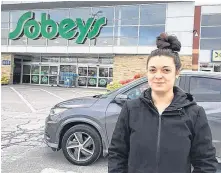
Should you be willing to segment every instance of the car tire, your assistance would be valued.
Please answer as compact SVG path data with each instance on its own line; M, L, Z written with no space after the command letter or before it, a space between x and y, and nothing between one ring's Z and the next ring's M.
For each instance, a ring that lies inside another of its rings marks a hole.
M62 143L61 145L65 158L71 163L75 165L84 166L90 165L91 164L95 162L100 156L102 152L102 143L101 138L97 131L93 128L87 125L76 125L69 129L64 135L62 139ZM76 145L77 147L79 143L83 144L89 137L86 136L90 136L90 142L89 146L91 150L88 150L86 147L87 151L91 151L91 153L87 152L79 147L68 149L68 147L74 147L70 145L71 141L73 144L71 145ZM88 159L79 159L82 155L82 158L86 152L87 156L89 153ZM81 156L78 158L79 154ZM82 152L84 152L85 153L80 153ZM92 153L93 150L93 155Z

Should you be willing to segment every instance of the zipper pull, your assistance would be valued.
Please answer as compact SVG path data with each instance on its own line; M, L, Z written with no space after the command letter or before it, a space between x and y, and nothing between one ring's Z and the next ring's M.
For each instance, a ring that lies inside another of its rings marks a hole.
M184 108L178 108L177 110L179 111L179 114L182 118L183 114L182 109Z

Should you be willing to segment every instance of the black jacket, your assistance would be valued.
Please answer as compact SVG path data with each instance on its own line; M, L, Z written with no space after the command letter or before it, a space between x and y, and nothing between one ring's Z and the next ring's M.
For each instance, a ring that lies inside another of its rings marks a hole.
M168 108L160 116L153 103L151 97L151 89L146 90L139 99L131 100L126 102L123 107L119 117L114 131L109 149L108 164L108 173L191 173L191 163L194 168L193 173L215 173L216 171L217 161L215 157L216 152L212 142L212 137L211 132L205 112L203 108L197 105L192 96L192 95L186 93L177 87L174 87L174 97L172 102Z

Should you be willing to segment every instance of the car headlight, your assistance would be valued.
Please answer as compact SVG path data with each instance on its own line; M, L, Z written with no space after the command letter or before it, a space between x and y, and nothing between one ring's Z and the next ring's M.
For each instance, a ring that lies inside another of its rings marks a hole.
M50 112L50 115L54 115L59 114L65 111L66 110L68 109L66 108L52 108Z
M67 110L67 108L53 108L50 110L50 114L49 115L51 120L55 121L57 121L55 120L59 118L61 113Z

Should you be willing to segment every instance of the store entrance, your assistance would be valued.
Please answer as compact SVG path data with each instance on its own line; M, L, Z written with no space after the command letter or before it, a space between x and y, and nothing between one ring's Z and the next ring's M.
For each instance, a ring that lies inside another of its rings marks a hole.
M14 61L13 77L13 84L20 84L21 76L21 59L17 58L15 58Z
M78 82L78 86L83 87L100 87L105 88L109 82L110 83L112 81L113 73L113 69L112 67L95 65L79 65L78 68L78 76L79 74Z
M58 66L56 65L40 65L36 63L32 63L34 64L24 64L23 67L23 72L22 83L40 84L45 85L57 85L58 81Z
M22 71L21 75L22 83L28 84L45 85L55 85L67 87L89 87L93 88L97 87L104 88L112 81L113 75L113 57L111 56L98 57L90 55L84 56L77 55L69 56L71 55L66 56L62 55L58 56L59 55L39 55L41 56L35 54L31 55L21 55L23 60L21 67Z

